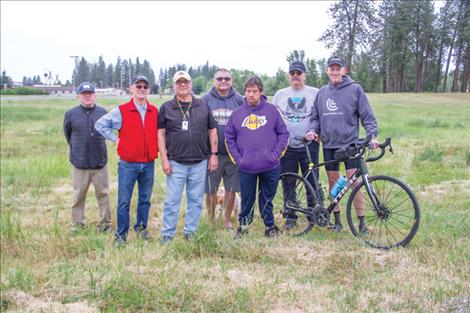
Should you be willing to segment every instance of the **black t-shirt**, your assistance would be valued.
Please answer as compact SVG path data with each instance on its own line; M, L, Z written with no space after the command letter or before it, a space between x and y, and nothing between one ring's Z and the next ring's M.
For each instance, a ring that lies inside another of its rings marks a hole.
M192 103L188 102L177 102L176 97L171 100L164 103L159 111L158 129L166 129L166 145L168 158L183 164L194 164L207 159L210 154L210 145L208 135L208 130L218 127L213 115L205 102L200 99L193 97ZM187 124L184 127L184 120Z

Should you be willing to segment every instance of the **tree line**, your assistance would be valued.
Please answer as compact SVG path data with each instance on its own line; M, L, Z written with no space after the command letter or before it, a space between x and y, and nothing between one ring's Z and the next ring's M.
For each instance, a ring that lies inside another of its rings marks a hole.
M348 74L361 84L367 92L464 92L470 90L470 0L447 0L437 13L434 8L435 2L431 0L408 1L404 0L386 0L379 2L364 0L342 0L331 4L328 14L332 22L318 40L346 60ZM177 70L187 70L193 79L193 91L197 94L208 91L212 85L212 77L218 67L207 62L203 65L193 66L178 64L161 69L157 79L149 62L145 60L118 57L115 64L106 64L101 55L96 62L91 62L82 57L77 62L72 75L72 82L67 81L66 85L77 85L84 81L91 81L98 87L127 88L133 75L142 74L147 76L152 86L152 93L171 92L172 84L171 79ZM307 85L319 87L328 83L325 58L315 60L306 56L303 50L291 50L285 61L301 60L307 66ZM274 76L260 75L265 85L265 94L272 95L277 90L289 85L287 72L282 69L287 67L287 63L281 62ZM231 69L235 89L242 91L245 80L256 73L247 69ZM39 75L32 78L23 77L23 85L30 85L40 81ZM3 72L1 88L12 80Z

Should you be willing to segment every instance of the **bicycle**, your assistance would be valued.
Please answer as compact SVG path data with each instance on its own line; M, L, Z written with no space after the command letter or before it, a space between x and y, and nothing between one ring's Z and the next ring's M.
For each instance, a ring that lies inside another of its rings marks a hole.
M281 201L276 194L275 206L282 202L280 211L275 211L275 217L280 225L279 220L284 220L294 212L297 216L294 225L289 229L285 228L285 232L295 236L306 235L315 225L319 227L334 226L330 221L331 212L360 177L362 181L356 184L349 196L346 208L347 221L352 234L370 246L381 249L389 249L401 246L406 246L414 237L419 227L420 221L420 212L419 205L413 192L405 183L394 177L384 175L370 176L366 164L380 159L384 156L387 146L392 154L391 138L387 138L379 147L381 151L379 156L365 157L371 137L362 140L346 148L338 150L335 154L335 160L314 165L312 162L308 147L308 141L301 137L295 139L300 140L305 146L309 163L308 169L304 176L294 173L285 173L280 175ZM318 181L314 174L314 169L333 163L343 162L348 159L359 159L359 168L347 181L344 187L332 201L327 208L323 205L324 200L323 193ZM355 224L357 217L352 207L355 197L363 197L365 227L360 230ZM313 185L308 180L313 181Z

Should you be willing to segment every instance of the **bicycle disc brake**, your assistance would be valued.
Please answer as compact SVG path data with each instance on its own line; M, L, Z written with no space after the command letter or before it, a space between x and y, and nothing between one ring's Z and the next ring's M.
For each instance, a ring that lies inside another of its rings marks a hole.
M317 206L313 211L312 213L313 223L320 227L325 227L329 225L330 221L330 215L327 209L321 206Z

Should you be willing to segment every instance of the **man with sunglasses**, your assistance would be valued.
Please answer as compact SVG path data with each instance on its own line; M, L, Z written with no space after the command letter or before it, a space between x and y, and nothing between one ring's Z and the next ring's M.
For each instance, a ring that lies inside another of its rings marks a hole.
M304 137L309 130L314 108L314 103L318 89L306 85L306 68L302 61L293 61L289 67L289 76L290 86L277 91L273 99L273 103L278 107L286 122L289 133L289 141L287 150L284 156L281 160L281 168L283 173L288 172L293 172L297 173L300 169L304 176L308 169L308 164L307 155L303 143L294 138ZM312 142L308 146L313 163L318 163L319 153L319 144L316 142ZM295 226L297 218L296 213L290 213L285 216L286 220L285 229L288 230ZM283 186L285 195L290 195L292 186L286 185ZM313 179L309 176L309 181L313 186ZM318 179L318 170L315 170L315 174Z
M212 172L218 167L217 148L217 125L207 104L192 94L192 83L190 75L184 71L177 71L173 77L173 87L175 91L175 97L161 106L158 123L158 141L163 170L166 175L167 195L164 203L163 216L163 224L161 232L161 243L167 243L175 237L180 212L183 190L186 189L187 206L184 222L184 239L188 240L194 236L198 227L203 204L203 195L207 169Z
M230 71L221 67L214 73L214 85L210 91L202 97L212 112L212 114L217 123L218 143L218 167L216 171L212 172L208 171L207 175L205 191L206 195L206 203L211 221L214 221L217 202L217 191L222 178L224 182L225 196L224 196L226 208L224 226L228 229L232 227L231 220L231 216L235 203L236 192L240 192L240 186L238 166L231 161L226 149L225 142L224 131L230 116L232 112L243 104L243 98L232 86L232 79Z
M129 227L129 210L134 186L137 181L139 191L136 218L134 229L143 240L151 240L147 227L151 196L154 180L154 162L158 154L157 130L158 124L158 112L156 107L149 103L147 99L149 92L149 82L146 76L138 75L132 81L130 88L132 96L129 102L122 104L98 120L95 125L96 129L106 138L117 143L117 151L120 159L118 165L118 199L117 220L118 228L115 235L115 242L118 247L125 244ZM118 136L112 131L118 129Z
M85 205L87 192L91 182L94 187L100 210L100 216L99 229L102 231L111 231L111 211L109 201L109 185L108 181L107 152L105 138L95 131L93 126L96 121L107 113L106 109L95 104L96 97L94 85L88 82L83 82L77 88L77 97L79 101L79 105L67 111L64 117L64 132L70 151L70 161L73 166L72 176L73 182L72 222L75 231L85 226Z

